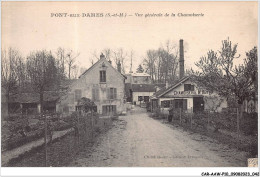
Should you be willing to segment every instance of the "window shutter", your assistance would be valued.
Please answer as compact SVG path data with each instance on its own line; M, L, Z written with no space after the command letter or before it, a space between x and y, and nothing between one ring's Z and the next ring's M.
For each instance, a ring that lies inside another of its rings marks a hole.
M92 88L92 101L95 101L95 90L96 89Z
M96 100L100 100L99 95L99 90L100 89L96 88Z
M117 99L117 88L114 88L114 99Z
M111 99L110 98L110 90L111 89L107 88L107 100Z
M114 94L113 93L114 89L112 88L110 88L110 99L113 99Z
M102 71L100 71L100 82L102 82Z

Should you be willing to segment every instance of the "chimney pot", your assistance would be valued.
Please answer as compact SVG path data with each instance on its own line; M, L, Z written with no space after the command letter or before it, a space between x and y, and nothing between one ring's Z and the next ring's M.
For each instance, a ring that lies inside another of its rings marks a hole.
M105 59L105 55L102 53L101 52L100 59Z

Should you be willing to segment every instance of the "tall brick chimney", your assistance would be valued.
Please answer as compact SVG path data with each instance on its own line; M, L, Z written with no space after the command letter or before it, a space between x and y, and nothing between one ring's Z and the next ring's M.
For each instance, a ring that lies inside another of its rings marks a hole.
M179 65L179 75L180 79L184 77L184 50L183 43L183 39L180 39L179 43L180 47L179 45L180 49L178 50L180 50L180 54Z

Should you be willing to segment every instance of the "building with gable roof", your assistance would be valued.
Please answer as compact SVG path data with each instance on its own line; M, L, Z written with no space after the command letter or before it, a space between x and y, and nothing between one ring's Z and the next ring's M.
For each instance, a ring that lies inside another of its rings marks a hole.
M62 113L67 114L71 113L75 111L78 100L84 97L91 99L97 106L97 113L104 115L113 115L120 114L126 110L124 104L125 100L125 76L121 72L121 67L119 62L117 70L111 65L111 61L108 61L102 53L99 60L82 74L79 77L69 88L68 94L60 99L60 103L57 107L57 111Z
M208 110L212 110L220 112L223 108L227 108L227 102L226 98L222 98L215 92L211 93L208 91L198 88L196 84L192 82L188 76L185 76L184 65L184 50L183 41L184 40L180 39L179 44L180 51L179 64L179 75L180 79L170 86L168 84L163 88L156 92L150 97L151 101L151 110L153 111L159 108L163 111L168 111L171 106L175 109L181 109L187 112L197 112L202 111L206 109Z

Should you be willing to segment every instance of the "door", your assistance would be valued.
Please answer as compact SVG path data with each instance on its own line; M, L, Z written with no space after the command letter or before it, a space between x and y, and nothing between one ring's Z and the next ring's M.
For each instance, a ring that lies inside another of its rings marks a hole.
M193 112L200 112L204 110L204 102L203 97L194 97L193 100Z

